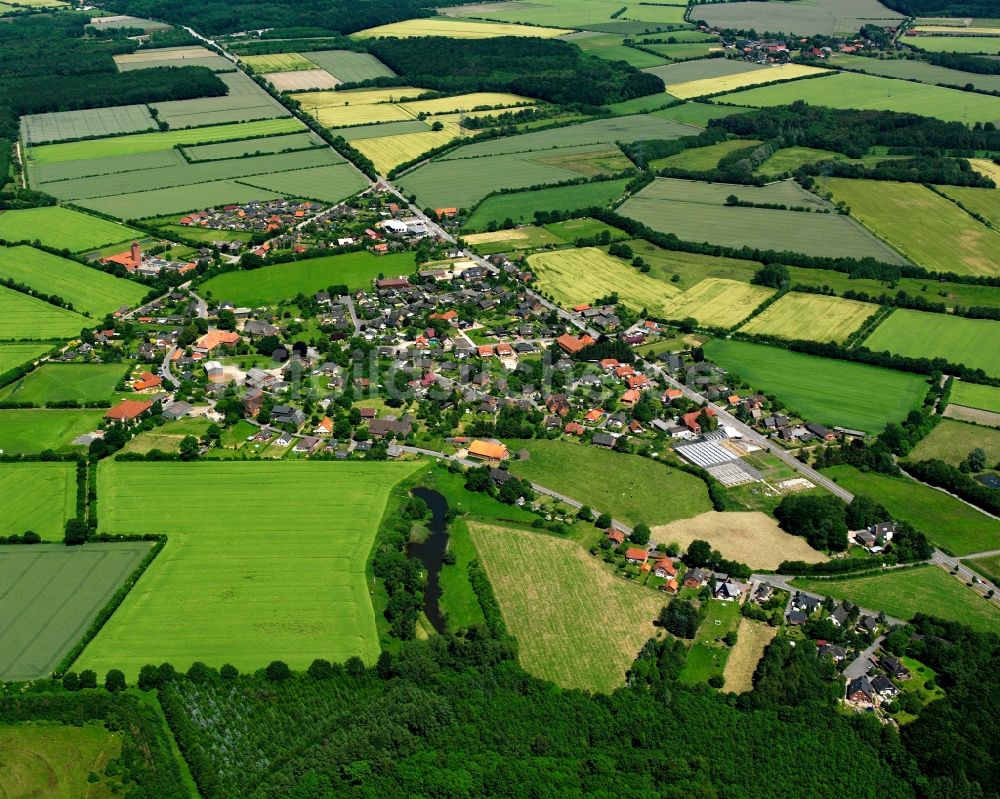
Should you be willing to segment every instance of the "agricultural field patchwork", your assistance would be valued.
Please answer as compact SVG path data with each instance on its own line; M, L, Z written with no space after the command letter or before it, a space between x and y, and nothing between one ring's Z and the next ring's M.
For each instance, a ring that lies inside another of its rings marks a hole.
M722 158L730 153L760 144L757 140L734 139L703 147L688 149L675 155L651 161L648 166L654 170L660 170L664 168L671 168L695 171L707 171L715 169Z
M920 37L906 37L904 41L907 44L928 52L953 52L967 54L982 54L995 55L1000 54L1000 36L922 36Z
M689 99L733 91L758 84L824 75L827 71L819 68L796 64L784 64L753 70L742 70L723 75L667 84L666 89L669 94L680 99ZM666 66L665 71L672 68ZM686 62L683 66L693 62Z
M0 581L8 588L0 597L0 628L3 632L5 645L0 652L0 678L7 680L27 680L47 676L85 632L98 613L151 549L151 542L93 543L77 547L67 547L61 543L29 546L0 545Z
M774 336L781 338L843 343L879 310L879 305L823 295L790 292L768 307L764 312L750 320L740 328L741 332Z
M48 352L51 348L49 344L31 343L24 344L14 343L0 344L0 375L14 368L31 361Z
M128 367L122 364L56 363L45 363L22 378L0 390L0 401L30 403L39 406L49 403L70 402L86 403L110 400L118 383L126 374Z
M105 460L99 467L98 518L102 531L163 533L169 536L167 545L110 620L82 654L77 665L103 673L111 666L121 667L132 680L143 663L168 661L183 669L198 660L217 666L229 661L242 670L257 669L278 658L301 670L318 656L340 661L355 655L372 664L379 651L374 614L365 578L366 565L391 486L413 473L416 464L284 462L122 463ZM286 501L290 492L309 497L309 503L289 514Z
M614 22L613 14L621 10L622 4L616 4L614 0L560 0L559 3L510 2L506 3L488 2L441 8L440 13L444 15L464 18L475 17L512 23L522 22L527 24L569 28L578 27L596 30L593 26Z
M78 313L59 307L22 293L0 286L0 340L47 340L68 338L79 334L82 328L94 326L92 322Z
M802 36L819 35L852 34L866 24L889 26L896 25L903 15L891 10L875 0L812 0L775 6L767 2L755 0L751 2L699 6L691 16L694 21L702 20L713 27L735 29L753 29L763 31L779 31Z
M662 233L672 233L686 241L714 243L732 247L746 246L777 251L787 250L825 256L834 250L841 255L859 258L872 257L892 263L905 263L903 258L852 220L840 214L801 212L725 205L725 199L731 194L748 201L823 207L821 201L788 182L760 188L739 186L732 184L710 184L666 178L659 178L622 204L618 212Z
M325 147L324 143L314 132L307 132L247 139L213 144L186 146L181 148L185 157L191 161L209 161L232 158L241 158L253 155L261 155Z
M849 55L837 55L834 64L852 70L860 70L870 74L907 80L913 80L932 85L963 87L970 83L980 91L1000 91L1000 75L982 75L944 67L911 59L880 59Z
M47 449L58 451L73 451L72 441L81 435L96 430L106 411L102 409L0 409L0 449L6 454L38 454Z
M979 631L997 633L1000 629L1000 609L972 591L941 568L931 565L920 566L881 574L840 580L796 579L793 584L809 591L849 600L866 608L884 610L887 615L907 620L920 613L961 622Z
M952 403L964 406L993 412L1000 413L1000 388L984 385L970 383L963 381L956 381L953 385L950 399Z
M23 135L27 144L32 145L76 139L153 130L158 126L145 105L127 105L76 111L66 111L24 116L21 122Z
M838 466L824 470L824 474L854 493L876 498L895 518L908 522L925 533L932 543L958 555L995 549L1000 536L1000 523L965 503L943 492L918 482L906 476L894 477L873 472L862 472L850 466Z
M554 38L570 32L564 29L501 23L481 22L453 19L439 16L425 19L412 19L371 28L353 34L354 38L362 39L384 37L404 38L434 36L468 39L493 38L503 36L520 36L546 38Z
M564 687L595 691L609 691L624 684L625 673L646 640L654 636L653 622L665 602L661 596L618 578L576 543L528 531L474 524L470 526L471 537L492 586L509 631L518 639L519 658L526 671ZM594 596L603 597L595 606Z
M1000 376L1000 322L983 319L972 319L905 309L896 309L864 340L864 346L874 351L884 351L915 358L940 358L949 362L982 369L992 376Z
M773 394L789 408L809 420L832 426L837 425L878 434L888 422L904 420L909 411L920 407L928 386L925 378L917 375L856 363L822 358L774 347L733 340L713 339L703 345L707 359L747 381L751 386L765 394Z
M916 263L932 271L979 275L994 275L1000 273L1000 235L976 220L956 205L925 187L918 184L836 178L824 178L821 185L831 192L835 200L845 202L853 216Z
M231 61L202 46L194 45L167 48L141 49L133 53L113 56L120 73L143 68L201 66L219 72L233 71L235 67Z
M158 111L158 118L168 124L171 129L186 128L227 123L252 121L290 116L288 111L243 72L220 73L219 78L228 86L228 93L223 97L213 97L163 102L151 104Z
M21 246L0 249L0 278L10 279L49 295L55 295L72 304L75 311L96 317L100 317L123 306L133 307L139 304L149 290L141 285L31 247Z
M354 83L381 77L394 77L394 72L371 54L342 50L311 51L305 57L309 62L333 75L341 83Z
M714 327L729 328L743 320L774 293L773 289L720 278L707 278L681 294L668 303L666 317L675 320L693 318L701 325Z
M318 68L317 64L302 54L296 53L281 53L274 54L241 56L240 60L256 72L265 74L270 73L281 73L302 70L313 70Z
M490 224L501 225L508 219L516 223L532 222L535 211L571 211L579 208L606 207L614 200L621 196L629 182L629 178L623 178L564 187L557 187L520 192L507 193L488 197L480 203L466 221L465 227L470 230L485 230Z
M325 70L316 69L285 72L274 72L267 75L268 82L279 92L298 92L319 89L332 89L341 84L338 80Z
M35 532L44 539L57 540L62 538L65 522L76 515L77 486L76 481L76 464L69 462L24 462L0 464L0 492L5 497L0 509L0 535L20 535L29 530Z
M228 272L209 279L202 287L207 295L218 300L253 307L275 304L282 300L293 298L300 293L310 295L336 285L346 285L350 290L367 289L380 273L389 276L408 275L415 271L416 263L412 253L404 253L375 256L367 252L359 252L296 261L285 264L276 264L249 271Z
M824 554L811 548L802 537L791 535L781 530L774 518L762 512L726 512L708 511L692 518L678 520L653 529L653 540L665 543L675 543L684 551L693 540L706 540L726 558L745 563L756 569L776 569L782 561L791 560L816 563L828 560Z
M617 291L622 302L636 310L647 309L655 316L665 315L669 304L669 299L679 293L675 287L640 272L628 262L613 256L594 246L580 249L567 249L531 255L527 260L538 278L539 287L554 296L559 304L568 307L590 302Z
M289 197L309 199L334 204L366 188L368 184L364 176L349 162L330 165L250 176L237 182L262 189L269 196L281 195Z

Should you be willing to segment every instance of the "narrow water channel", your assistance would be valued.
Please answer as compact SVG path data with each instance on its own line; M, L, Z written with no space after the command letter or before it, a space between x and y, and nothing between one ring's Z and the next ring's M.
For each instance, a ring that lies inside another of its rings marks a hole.
M448 543L448 533L446 517L448 506L446 498L438 492L424 487L417 487L412 490L412 494L427 503L432 515L428 527L430 534L423 542L409 544L407 554L418 559L427 573L424 608L427 618L438 632L445 632L445 621L440 609L439 601L442 594L439 577Z

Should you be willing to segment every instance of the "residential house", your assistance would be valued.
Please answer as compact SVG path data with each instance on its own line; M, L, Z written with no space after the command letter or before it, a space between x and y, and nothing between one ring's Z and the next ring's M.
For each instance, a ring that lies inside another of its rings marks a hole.
M803 612L799 610L792 610L787 614L786 619L787 624L793 627L800 626L808 620L808 616Z
M305 436L298 441L293 451L300 453L310 454L318 448L322 442L318 437L310 436Z
M645 549L639 548L628 548L626 551L625 556L628 563L633 564L644 564L648 558L648 553Z
M871 687L882 701L890 701L899 695L900 691L892 682L892 681L883 675L877 675L871 679Z
M896 657L885 654L879 659L879 666L893 678L902 680L909 679L910 675L909 671Z
M846 696L848 701L864 704L874 705L876 698L876 693L868 677L863 675L849 682L847 687Z
M848 619L848 612L844 604L840 604L828 617L829 621L839 628L845 625Z
M765 582L761 582L758 586L753 595L753 600L759 604L763 604L770 600L773 596L775 591L774 587L769 583Z
M829 657L835 662L839 663L845 660L847 656L847 652L844 647L832 645L822 641L818 648L818 653L820 657Z
M684 587L691 588L699 588L705 585L708 581L709 573L700 568L696 568L688 571L685 575L683 583Z
M104 418L111 421L131 422L136 420L153 406L153 400L124 400L111 408L104 414Z
M596 433L592 439L592 443L597 446L608 448L612 448L615 443L615 437L609 434L603 433Z
M676 565L669 558L664 556L658 558L655 562L653 568L653 572L656 577L665 579L675 577L677 573Z
M607 538L612 541L616 545L621 545L625 539L625 535L622 531L615 528L613 528L607 533Z

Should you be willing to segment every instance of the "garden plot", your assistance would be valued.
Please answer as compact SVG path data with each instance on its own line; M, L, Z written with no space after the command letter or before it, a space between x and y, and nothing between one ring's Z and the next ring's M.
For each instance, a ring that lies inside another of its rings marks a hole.
M89 138L144 131L155 130L157 126L146 105L127 105L94 109L26 115L21 122L22 134L26 143L30 145L74 139Z

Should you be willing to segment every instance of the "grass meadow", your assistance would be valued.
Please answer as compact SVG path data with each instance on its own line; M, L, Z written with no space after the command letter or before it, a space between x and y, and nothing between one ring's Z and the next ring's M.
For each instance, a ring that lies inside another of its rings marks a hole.
M47 676L85 632L92 621L127 577L132 573L152 546L150 542L91 544L69 548L61 543L29 546L16 545L0 546L0 583L8 588L0 596L0 618L4 618L4 645L0 652L0 680L27 680Z
M826 178L820 184L831 191L835 200L842 201L850 208L851 214L879 236L918 264L932 271L979 275L995 275L1000 273L1000 234L979 222L953 203L919 184L833 178Z
M71 401L85 403L112 399L116 385L126 372L126 367L120 364L56 363L46 363L22 378L0 390L0 401L13 402L29 402L39 406L49 403Z
M680 293L673 286L642 273L628 262L610 255L597 247L567 249L529 255L528 262L538 278L539 287L556 298L559 304L570 307L584 303L591 303L596 299L617 292L622 302L636 310L647 309L654 316L665 316L670 298Z
M942 186L937 189L960 203L972 212L979 214L988 220L995 228L1000 226L1000 192L995 189L951 186Z
M67 462L0 463L0 494L5 498L0 507L0 535L22 534L30 529L46 539L58 539L62 538L65 522L76 515L76 503L77 489L75 464Z
M1000 54L1000 37L996 36L923 36L918 38L914 37L908 37L904 40L907 44L928 52L953 52L969 54L984 54L993 55Z
M104 775L109 764L118 757L121 749L121 734L109 732L103 725L91 724L78 726L58 724L19 724L0 726L0 749L4 754L4 768L0 775L0 796L39 799L63 799L70 796L88 799L111 799L116 794L102 776L91 782L90 775Z
M724 602L716 600L707 600L706 615L698 629L678 679L683 683L689 685L705 683L713 676L723 673L732 649L721 640L727 632L737 630L741 620L738 603L732 602Z
M849 55L836 55L834 64L853 70L861 70L867 73L886 77L917 81L931 85L956 86L965 86L970 83L979 91L1000 91L1000 75L982 75L935 65L922 61L910 59L880 59Z
M731 693L743 693L751 690L753 686L752 678L756 668L765 650L777 633L777 629L760 622L755 622L745 618L740 620L737 643L732 649L726 662L723 674L725 680L724 691Z
M123 306L137 306L149 291L140 284L129 281L31 247L0 248L0 277L13 280L50 295L56 295L73 305L76 311L100 317Z
M875 313L879 310L879 305L817 294L790 292L768 307L764 312L750 320L739 329L745 333L769 335L784 338L843 343Z
M716 168L721 158L734 151L760 144L759 140L732 139L709 146L689 149L675 155L651 161L648 166L656 171L665 168L684 169L694 171L708 171Z
M513 473L568 496L601 512L608 512L617 520L631 526L641 522L653 525L691 517L711 509L705 485L700 479L672 467L635 456L622 454L583 444L558 440L529 440L509 443L512 450L526 449L530 454L530 459L511 462L510 468Z
M389 276L412 274L416 266L412 253L391 254L379 257L366 252L360 252L316 258L269 266L254 270L228 272L212 278L202 285L202 290L216 299L254 307L273 304L282 300L294 298L299 293L310 295L334 285L345 284L351 290L368 287L380 273Z
M49 206L22 210L0 211L0 238L9 242L37 240L49 247L78 253L108 245L115 244L144 236L140 232L117 223L74 210L56 206Z
M340 662L353 655L373 664L379 650L374 613L364 573L391 487L415 471L414 463L253 462L125 463L106 461L99 466L98 517L101 532L167 533L169 542L115 614L82 654L77 666L103 672L114 665L123 669L131 680L143 663L169 661L184 670L197 659L216 666L231 662L242 670L257 669L278 658L302 670L317 656Z
M1000 555L996 555L985 557L961 561L967 566L980 574L995 584L1000 583Z
M101 409L0 409L0 450L4 454L37 454L47 449L65 451L71 448L71 443L76 437L96 429L105 412Z
M616 576L575 542L533 532L485 525L470 525L471 538L488 576L509 631L517 638L520 662L528 672L567 688L609 692L624 685L625 673L646 641L655 634L653 623L664 603L664 597Z
M960 622L980 631L997 633L1000 629L1000 609L972 591L941 568L930 565L921 565L916 567L841 580L797 579L792 583L806 590L840 599L847 599L865 608L885 611L887 615L909 621L917 612Z
M906 477L893 477L870 472L864 473L848 466L838 466L823 471L827 476L833 479L853 493L866 495L876 499L896 518L908 522L925 533L932 543L959 555L988 550L996 547L1000 534L1000 523L950 495Z
M919 442L907 457L915 461L936 458L958 467L973 448L981 448L986 452L988 465L992 467L1000 461L1000 430L959 421L953 419L943 418L933 430Z
M78 313L59 307L30 296L0 286L0 340L17 340L21 339L42 340L69 338L79 334L82 328L94 326L89 320Z
M744 319L756 308L769 297L774 294L774 290L737 281L718 278L707 278L681 294L668 303L666 316L672 319L679 320L690 317L696 319L702 325L726 328L730 328Z
M953 403L964 406L993 412L1000 413L1000 388L961 381L956 381L953 385L950 399Z
M497 195L485 199L467 219L465 227L470 230L484 230L492 223L500 225L508 218L516 222L533 222L535 211L566 211L594 207L606 207L614 200L621 196L630 180L626 178L572 186L551 188Z
M706 358L736 374L756 389L774 395L791 410L809 420L877 433L889 422L903 420L909 411L920 407L927 390L927 380L917 375L857 363L822 358L773 347L741 341L714 339L704 345Z
M980 368L993 376L1000 376L1000 322L983 319L972 319L906 309L896 309L864 340L864 346L875 351L886 350L896 354L912 357L942 358L951 363L962 364L970 368Z

